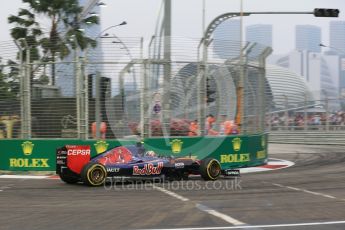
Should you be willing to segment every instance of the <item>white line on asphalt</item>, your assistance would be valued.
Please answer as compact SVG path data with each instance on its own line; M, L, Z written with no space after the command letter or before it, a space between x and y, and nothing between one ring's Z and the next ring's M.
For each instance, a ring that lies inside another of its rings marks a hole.
M204 205L198 204L196 204L196 207L200 210L206 212L211 215L215 216L223 220L236 226L240 225L244 225L246 224L242 222L229 216L219 212Z
M3 190L0 190L1 193Z
M315 195L326 197L326 198L337 199L336 197L329 195L321 193L311 191L307 190L294 187L281 185L282 184L271 183L274 185L282 188L286 188L289 189L303 192Z
M273 183L272 183L273 185L284 188L285 187L279 184Z
M298 191L303 191L305 190L301 190L301 189L289 186L286 186L286 188L287 188Z
M190 200L189 199L179 195L175 193L170 191L158 186L154 186L152 187L162 192L167 194L180 200L185 202L186 201Z
M335 199L336 197L329 195L320 193L314 192L307 190L301 190L301 191L315 195L323 196L329 198Z
M242 222L231 217L227 215L210 208L204 205L197 203L196 206L198 209L209 214L219 218L231 224L236 225L244 225L246 224ZM158 186L153 186L153 188L158 190L173 197L185 202L190 200L188 198L181 196L173 192Z
M331 221L329 222L318 222L304 223L286 224L266 225L246 225L242 226L216 227L206 227L186 228L173 228L165 229L159 228L162 230L212 230L231 229L246 229L265 228L269 228L288 227L307 226L329 225L344 224L345 224L345 221ZM150 229L153 230L159 230L157 229Z

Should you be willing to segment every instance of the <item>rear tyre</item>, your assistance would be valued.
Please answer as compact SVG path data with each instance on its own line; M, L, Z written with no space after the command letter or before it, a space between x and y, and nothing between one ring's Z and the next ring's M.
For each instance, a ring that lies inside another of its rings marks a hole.
M205 158L207 159L203 160L200 166L200 173L201 177L205 180L217 180L217 179L221 174L221 166L218 160L211 158Z
M101 164L91 162L84 166L84 167L81 173L81 178L84 184L91 186L99 186L103 184L104 184L105 180L106 180L107 174L105 167Z

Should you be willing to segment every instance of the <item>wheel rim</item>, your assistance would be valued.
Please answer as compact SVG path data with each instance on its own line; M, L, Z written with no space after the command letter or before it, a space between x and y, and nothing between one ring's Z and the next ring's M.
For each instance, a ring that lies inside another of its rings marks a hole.
M214 161L212 161L210 165L208 171L209 169L209 175L214 179L219 176L219 175L221 171L220 164L219 166L218 162Z
M103 169L99 166L94 168L90 171L89 175L90 175L89 177L92 183L92 184L97 185L98 185L102 184L105 178L105 174Z

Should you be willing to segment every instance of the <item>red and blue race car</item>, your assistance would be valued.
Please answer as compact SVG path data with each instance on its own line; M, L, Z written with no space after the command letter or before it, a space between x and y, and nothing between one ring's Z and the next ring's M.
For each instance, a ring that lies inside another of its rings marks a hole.
M56 156L56 173L60 176L61 180L67 183L75 183L82 182L87 185L94 186L99 186L105 183L107 177L118 178L141 179L160 178L172 180L187 179L190 174L200 174L203 179L208 180L215 180L221 175L236 175L240 172L237 170L222 170L219 161L212 158L208 158L201 160L196 160L186 157L178 158L162 156L158 156L152 151L146 151L142 144L138 143L137 145L132 145L116 147L98 155L91 157L91 153L90 146L71 145L67 145L61 148L57 149Z

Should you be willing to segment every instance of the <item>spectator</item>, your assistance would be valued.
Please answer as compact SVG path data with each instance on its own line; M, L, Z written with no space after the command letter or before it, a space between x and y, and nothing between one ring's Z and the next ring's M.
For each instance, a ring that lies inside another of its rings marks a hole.
M215 136L219 134L218 132L212 129L213 125L214 124L216 120L212 114L209 114L206 118L205 129L206 136L207 135Z
M105 122L101 122L100 125L100 129L99 131L101 135L101 139L105 139L106 137L106 133L107 127ZM92 135L95 140L97 138L96 129L96 122L93 122L92 125L91 129L92 131Z
M195 120L191 122L189 128L188 136L199 136L200 134L198 122L199 121Z

